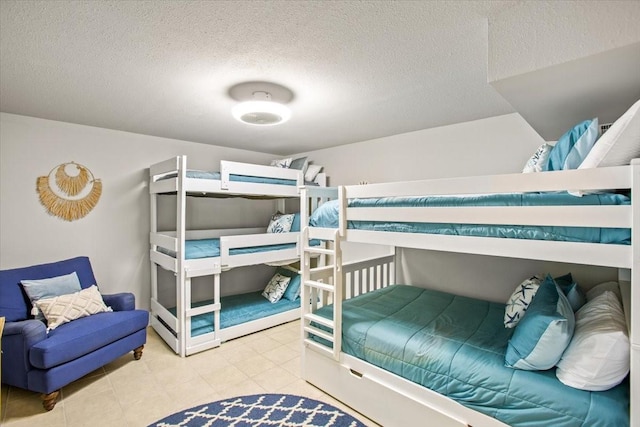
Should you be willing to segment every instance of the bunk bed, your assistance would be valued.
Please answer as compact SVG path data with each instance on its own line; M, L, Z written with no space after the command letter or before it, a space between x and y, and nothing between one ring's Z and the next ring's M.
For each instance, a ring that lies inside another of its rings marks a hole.
M149 172L150 209L151 313L151 325L177 354L185 356L217 346L225 341L299 318L299 301L293 302L283 299L274 305L260 296L261 292L221 297L221 273L234 268L261 264L284 265L300 260L299 231L280 233L266 233L266 227L200 230L187 230L187 197L204 197L217 198L236 197L277 200L278 210L284 212L285 200L299 197L299 188L304 182L303 170L290 169L226 161L220 161L220 171L213 172L187 169L187 156L178 156L150 166ZM158 231L158 197L163 195L176 195L176 231ZM175 306L165 307L158 298L158 267L175 274ZM192 278L212 276L213 299L205 301L192 301ZM306 185L326 185L326 175L318 174L316 181ZM248 314L246 306L252 307Z
M636 201L640 199L640 160L636 159L630 165L528 174L514 174L351 186L324 189L302 188L303 249L302 276L303 378L384 426L415 425L417 420L428 420L431 426L638 425L640 418L637 402L640 383L640 291L634 289L640 282L640 216ZM381 271L390 259L383 258L380 266L370 259L367 272L350 277L343 262L342 244L353 242L412 248L611 267L617 268L630 345L630 376L619 385L607 391L582 391L564 385L555 377L555 370L521 370L505 367L505 350L511 332L503 327L504 305L393 283L380 283ZM326 266L316 268L309 263L311 253L322 252L329 258ZM304 199L337 200L325 204L310 216ZM304 243L313 238L328 242L327 249L315 248ZM581 198L558 193L608 192ZM542 193L551 193L551 202L541 202Z

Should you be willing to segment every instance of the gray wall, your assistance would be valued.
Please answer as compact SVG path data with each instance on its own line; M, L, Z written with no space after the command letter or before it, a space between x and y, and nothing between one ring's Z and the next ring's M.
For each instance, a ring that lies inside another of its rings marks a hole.
M219 170L219 160L233 160L267 164L272 157L265 154L39 119L2 113L0 117L0 268L5 269L55 261L82 255L90 257L99 286L104 293L131 291L137 296L137 306L148 308L150 295L148 168L153 163L186 153L191 169ZM39 202L36 187L36 177L46 175L54 166L72 161L85 165L103 184L103 193L95 209L82 219L70 223L49 215ZM252 227L266 226L275 208L274 201L190 199L189 204L189 222L192 228ZM223 291L227 293L259 288L265 284L272 269L263 267L236 270L223 278ZM175 215L175 198L167 197L161 203L160 222L169 228ZM170 285L164 290L170 299L173 293ZM210 287L210 282L200 287Z

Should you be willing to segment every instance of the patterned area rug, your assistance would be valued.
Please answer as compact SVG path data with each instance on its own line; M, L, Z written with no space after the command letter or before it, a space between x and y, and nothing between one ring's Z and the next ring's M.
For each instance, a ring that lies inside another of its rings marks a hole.
M197 427L204 426L217 427L228 426L241 427L274 426L293 427L298 426L367 427L356 419L337 408L322 402L304 397L284 394L265 394L236 397L199 406L173 414L151 425L150 427L168 427L180 426Z

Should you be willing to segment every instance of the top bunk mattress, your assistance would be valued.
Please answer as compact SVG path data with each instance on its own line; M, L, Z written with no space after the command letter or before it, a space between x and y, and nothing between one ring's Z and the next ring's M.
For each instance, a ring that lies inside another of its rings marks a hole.
M348 221L347 228L362 230L473 236L480 237L495 237L540 240L619 244L630 244L631 234L630 229L612 228L542 226L462 224L366 221ZM366 207L466 207L489 206L566 206L589 205L630 205L630 198L624 195L611 193L586 195L582 197L576 197L565 192L561 193L519 193L461 196L396 197L368 199L350 199L348 204L349 208ZM311 216L309 223L313 227L339 228L339 208L338 199L322 204Z
M601 392L592 392L575 389L562 384L555 376L555 371L528 371L511 369L504 366L505 353L512 330L503 327L504 304L493 303L405 285L395 285L343 301L342 351L447 396L468 407L515 427L550 425L557 427L582 426L629 426L629 386L627 380L610 390ZM332 306L325 306L315 313L330 319Z
M241 182L264 184L284 185L293 186L297 185L297 181L285 179L253 176L231 174L229 179L232 181ZM187 178L214 180L221 180L221 173L213 171L187 170L186 173ZM177 177L177 173L170 173L159 179L168 179ZM305 185L317 186L319 184L312 182L305 182Z

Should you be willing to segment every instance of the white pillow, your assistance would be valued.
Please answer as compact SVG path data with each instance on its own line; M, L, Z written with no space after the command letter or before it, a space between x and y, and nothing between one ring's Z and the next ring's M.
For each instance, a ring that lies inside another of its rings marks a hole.
M306 182L314 182L317 176L321 171L323 168L323 166L309 164L304 178Z
M545 170L548 163L549 156L553 147L552 145L545 143L540 146L527 162L522 172L527 173L541 172Z
M576 324L573 337L557 366L556 375L559 380L566 385L582 390L599 391L607 390L619 384L628 375L630 368L630 345L624 313L620 302L615 294L610 291L605 291L590 301L576 312Z
M539 288L541 281L538 277L534 276L525 280L517 286L507 302L505 309L504 324L506 328L514 328L519 322L524 315Z
M272 216L270 223L267 228L266 233L285 233L290 231L296 214L287 214L277 213Z
M36 301L36 305L42 312L47 320L48 324L47 332L52 330L63 324L71 321L77 319L102 312L109 312L113 311L110 307L106 306L95 284L90 287L74 293L59 296L51 298L44 298Z
M276 303L281 299L289 284L292 278L276 273L270 280L264 290L262 295L272 303Z
M592 288L587 292L586 297L587 301L590 301L606 291L610 291L614 293L617 297L619 301L622 301L621 293L618 282L613 281L609 282L606 282L599 284Z
M617 120L612 125L597 141L578 169L613 166L628 165L632 159L640 157L640 99Z

